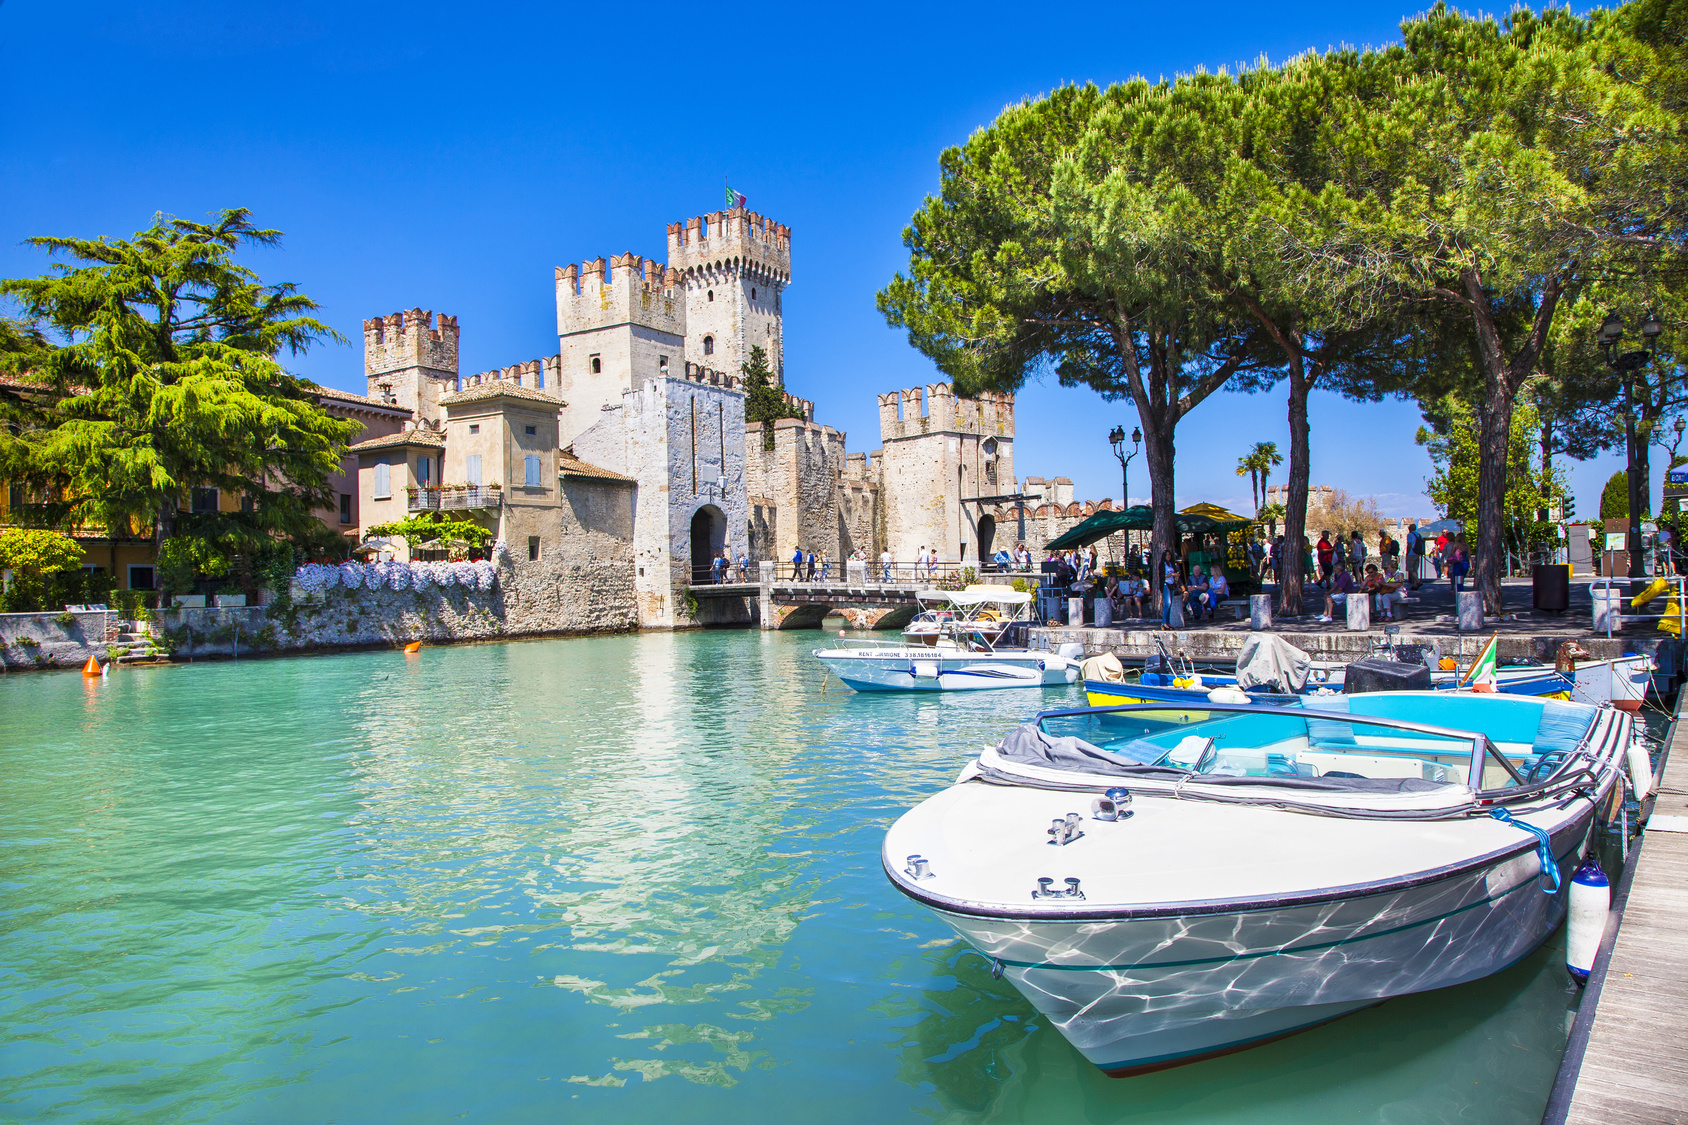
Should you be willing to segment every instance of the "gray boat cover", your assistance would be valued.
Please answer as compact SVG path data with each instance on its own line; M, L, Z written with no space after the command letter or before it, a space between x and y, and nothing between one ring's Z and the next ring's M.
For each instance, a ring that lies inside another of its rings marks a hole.
M1237 683L1242 690L1265 690L1285 694L1298 694L1304 690L1312 662L1311 656L1275 634L1254 634L1245 642L1237 663Z
M1275 788L1327 791L1338 790L1384 793L1419 792L1443 788L1444 784L1416 778L1305 777L1241 777L1197 774L1175 767L1154 765L1166 752L1162 747L1139 739L1125 744L1119 752L1110 751L1073 736L1052 737L1034 722L1015 726L995 749L1005 762L1082 775L1127 778L1159 777L1164 779L1191 776L1205 785L1268 785ZM981 761L977 765L983 780L1000 784L1066 790L1097 790L1097 782L1075 775L1070 782L1002 772Z

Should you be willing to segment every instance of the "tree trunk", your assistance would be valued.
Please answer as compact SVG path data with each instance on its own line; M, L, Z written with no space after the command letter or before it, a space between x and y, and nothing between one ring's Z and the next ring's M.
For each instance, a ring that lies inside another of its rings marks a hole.
M1501 562L1505 554L1504 529L1504 500L1507 484L1509 434L1515 396L1509 379L1490 379L1485 401L1478 413L1479 430L1478 439L1479 454L1477 515L1478 531L1477 541L1470 545L1476 557L1474 584L1481 593L1485 614L1499 616L1501 609Z
M1158 610L1162 608L1162 551L1171 551L1175 560L1178 556L1174 491L1174 463L1175 453L1173 437L1175 421L1160 417L1160 411L1142 409L1144 404L1139 404L1140 421L1144 432L1144 453L1150 478L1151 490L1152 527L1148 577Z
M173 535L176 515L176 508L173 502L166 501L155 516L155 559L162 558L164 543ZM167 596L176 592L165 588L162 584L157 584L160 609L164 608L169 604ZM163 568L155 566L155 575L162 578Z
M1284 558L1278 569L1279 592L1278 613L1287 617L1303 613L1303 587L1305 580L1303 539L1306 534L1307 501L1310 484L1310 429L1306 407L1313 382L1307 378L1305 360L1299 351L1291 350L1288 357L1289 383L1288 418L1290 442L1288 479L1286 488Z

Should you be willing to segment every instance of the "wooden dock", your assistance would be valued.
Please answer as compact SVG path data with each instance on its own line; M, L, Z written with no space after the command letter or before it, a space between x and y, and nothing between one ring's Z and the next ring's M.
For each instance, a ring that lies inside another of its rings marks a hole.
M1643 836L1615 890L1613 914L1544 1119L1546 1125L1654 1125L1688 1122L1688 732L1679 702L1657 794Z

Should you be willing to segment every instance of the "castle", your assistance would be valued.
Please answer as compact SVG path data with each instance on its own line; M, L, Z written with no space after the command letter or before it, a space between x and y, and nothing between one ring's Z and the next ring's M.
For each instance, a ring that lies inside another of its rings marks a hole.
M689 625L687 586L703 580L716 553L756 560L787 558L797 545L841 561L854 552L911 561L922 546L948 561L972 562L1023 539L1035 547L1071 525L1071 482L1014 479L1014 399L1009 393L960 399L946 383L879 395L880 449L847 454L844 433L814 421L814 404L786 395L797 416L772 423L770 449L759 424L747 426L740 373L754 346L762 348L777 382L784 384L782 297L791 279L791 229L740 207L668 225L666 265L628 252L555 269L558 353L467 376L459 373L457 318L414 308L364 322L365 397L325 391L323 404L360 417L368 435L349 450L338 520L357 532L422 511L453 511L497 531L529 588L584 591L613 603L641 628Z

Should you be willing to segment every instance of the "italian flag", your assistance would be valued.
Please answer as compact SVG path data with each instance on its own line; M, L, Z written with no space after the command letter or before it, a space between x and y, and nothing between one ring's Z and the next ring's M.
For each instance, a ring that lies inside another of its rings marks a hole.
M1498 631L1485 646L1462 681L1462 686L1469 686L1474 692L1496 692L1496 651L1498 640Z
M747 197L741 193L739 193L727 186L726 189L726 208L730 210L735 209L743 209L747 203Z

